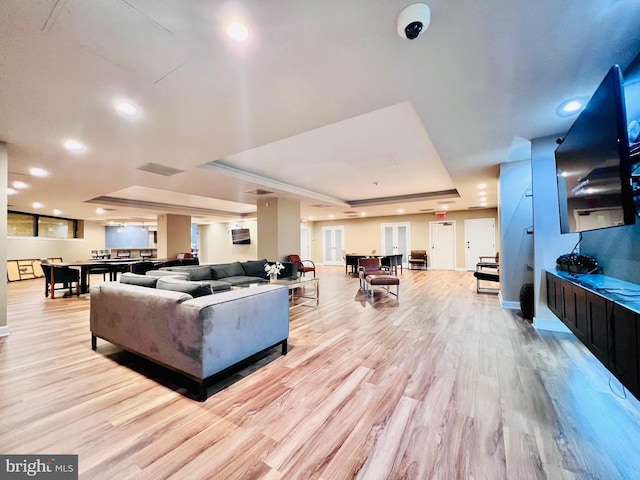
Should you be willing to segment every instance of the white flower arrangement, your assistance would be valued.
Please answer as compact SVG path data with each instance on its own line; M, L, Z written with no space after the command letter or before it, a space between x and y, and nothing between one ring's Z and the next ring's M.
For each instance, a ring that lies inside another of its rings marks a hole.
M284 266L281 262L277 261L276 260L275 264L270 265L269 263L265 263L264 268L267 275L271 277L273 276L277 276L284 267Z

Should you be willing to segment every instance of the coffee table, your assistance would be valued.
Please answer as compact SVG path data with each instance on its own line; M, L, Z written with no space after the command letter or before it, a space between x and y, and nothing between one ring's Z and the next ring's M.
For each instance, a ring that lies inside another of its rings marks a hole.
M308 306L310 307L319 305L319 278L315 277L298 277L296 278L291 278L277 279L270 282L271 284L287 286L289 291L289 307L291 308L299 306Z

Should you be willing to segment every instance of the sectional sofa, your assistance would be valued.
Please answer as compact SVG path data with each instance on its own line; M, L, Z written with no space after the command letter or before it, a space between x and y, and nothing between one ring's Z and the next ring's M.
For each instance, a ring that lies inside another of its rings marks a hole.
M251 288L231 289L214 294L209 281L191 281L175 277L123 274L119 282L106 282L92 286L90 298L90 325L92 348L97 350L97 339L100 338L178 372L197 384L198 400L206 399L207 386L256 355L281 344L283 354L287 353L289 325L288 291L286 287L265 283Z
M264 268L265 263L274 264L265 259L256 261L234 262L223 264L211 264L187 266L170 266L146 272L149 276L172 276L177 273L182 274L184 279L194 281L206 282L210 284L214 292L229 290L233 286L246 286L252 284L266 283L269 281ZM296 265L290 262L283 262L284 269L279 274L279 278L287 278L297 275Z

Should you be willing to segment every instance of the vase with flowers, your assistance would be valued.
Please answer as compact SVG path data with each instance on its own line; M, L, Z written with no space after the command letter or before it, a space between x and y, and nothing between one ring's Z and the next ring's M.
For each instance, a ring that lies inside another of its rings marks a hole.
M273 264L265 263L264 267L265 271L269 277L271 282L275 282L280 272L284 267L284 266L281 262L277 261Z

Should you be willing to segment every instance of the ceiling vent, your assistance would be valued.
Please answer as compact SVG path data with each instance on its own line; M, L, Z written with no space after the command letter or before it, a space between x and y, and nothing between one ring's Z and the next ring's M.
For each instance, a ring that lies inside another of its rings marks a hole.
M358 212L354 211L346 211L342 213L345 213L343 214L350 215L358 215Z
M274 192L261 189L254 189L256 190L248 191L245 193L256 195L264 195L273 194Z
M151 173L168 177L184 172L184 170L182 170L167 166L155 163L148 163L135 167L139 170Z
M310 206L320 208L329 208L332 206L325 204L315 204Z

